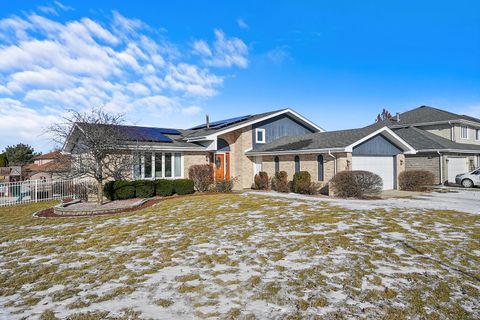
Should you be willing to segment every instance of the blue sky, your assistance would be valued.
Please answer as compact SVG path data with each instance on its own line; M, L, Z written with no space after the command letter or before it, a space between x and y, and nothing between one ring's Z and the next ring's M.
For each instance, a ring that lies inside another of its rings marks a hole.
M287 107L291 107L328 130L357 127L370 124L384 106L393 113L401 112L423 104L480 117L480 1L273 1L269 2L187 1L162 2L144 1L3 1L0 9L0 151L7 145L23 141L32 144L42 152L53 148L46 135L38 135L47 124L56 121L69 108L80 110L101 105L112 111L126 113L127 121L138 124L169 127L187 127L202 122L207 112L212 120Z

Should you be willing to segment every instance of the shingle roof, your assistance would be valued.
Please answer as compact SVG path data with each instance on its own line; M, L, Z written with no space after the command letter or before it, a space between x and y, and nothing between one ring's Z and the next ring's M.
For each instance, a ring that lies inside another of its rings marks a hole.
M382 125L391 126L406 125L410 125L423 123L436 122L446 121L463 120L471 121L480 123L480 119L476 118L470 116L457 114L443 110L427 106L422 106L417 108L416 108L400 114L400 121L395 121L395 116L391 119L385 120L379 123Z
M408 143L417 150L445 150L447 149L480 151L480 145L468 144L457 143L448 139L439 136L424 130L413 127L404 127L406 128L393 129L394 132Z
M56 159L62 156L61 151L57 150L58 151L55 151L39 155L33 158L33 160L53 159Z
M327 149L342 148L346 147L372 133L379 129L377 126L370 126L369 127L353 129L335 131L314 133L300 136L283 138L257 148L254 152L264 152L287 151L314 150L317 149Z

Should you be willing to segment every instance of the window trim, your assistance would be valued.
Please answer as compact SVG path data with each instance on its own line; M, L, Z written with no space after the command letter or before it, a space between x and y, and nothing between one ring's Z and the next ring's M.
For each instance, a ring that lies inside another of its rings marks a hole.
M469 127L467 126L462 125L461 127L460 125L460 138L463 139L464 139L468 140L469 138ZM465 128L465 130L466 136L463 135L464 131Z
M266 129L262 128L256 128L255 131L255 142L259 144L265 144L266 142ZM263 140L258 140L258 134L259 132L263 132L262 133Z

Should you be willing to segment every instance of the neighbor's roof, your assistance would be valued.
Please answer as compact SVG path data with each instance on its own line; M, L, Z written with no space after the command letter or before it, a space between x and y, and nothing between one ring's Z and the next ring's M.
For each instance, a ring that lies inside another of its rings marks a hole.
M413 127L406 127L404 128L393 129L394 132L408 143L417 150L455 150L476 151L480 152L480 145L468 144L457 143L448 139L439 136L424 130Z
M62 156L61 151L57 150L58 151L55 151L39 155L33 158L33 160L41 160L56 159Z
M480 124L480 119L476 118L470 116L457 114L443 110L427 106L422 106L399 114L400 118L400 121L396 121L394 116L390 119L380 122L381 125L392 126L412 125L416 124L425 123L437 122L460 121L458 120L477 122Z

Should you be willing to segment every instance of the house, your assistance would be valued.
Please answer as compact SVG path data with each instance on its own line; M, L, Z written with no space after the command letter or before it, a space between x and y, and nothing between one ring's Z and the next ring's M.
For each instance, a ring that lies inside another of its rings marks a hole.
M421 107L398 115L394 118L362 128L328 132L293 110L286 109L212 122L207 118L205 123L186 130L129 126L118 126L124 133L125 146L122 154L131 157L133 165L127 176L132 179L188 178L188 169L195 164L213 164L216 181L236 177L235 190L252 187L255 174L263 170L271 177L279 171L286 171L290 179L298 171L309 171L314 182L325 185L339 172L345 170L364 170L376 173L383 179L384 189L398 189L398 175L405 170L423 169L433 172L437 178L437 184L479 165L480 145L479 136L480 120L428 107ZM64 146L64 152L81 156L81 133L83 124L76 124Z
M63 177L70 169L70 157L64 155L59 151L55 151L37 156L33 158L33 163L27 165L23 167L27 179L34 180L41 180L43 181L52 180Z
M20 166L11 166L7 167L0 167L0 182L15 182L22 181L23 176L22 167Z

